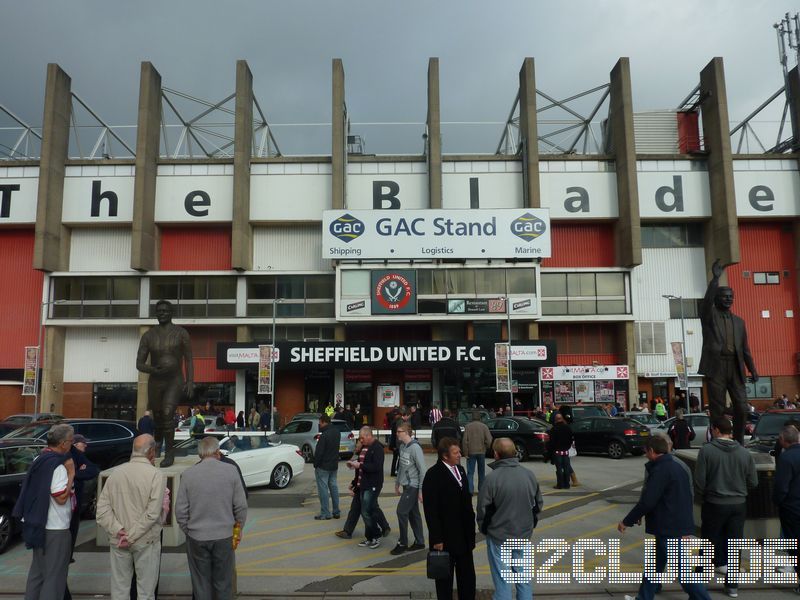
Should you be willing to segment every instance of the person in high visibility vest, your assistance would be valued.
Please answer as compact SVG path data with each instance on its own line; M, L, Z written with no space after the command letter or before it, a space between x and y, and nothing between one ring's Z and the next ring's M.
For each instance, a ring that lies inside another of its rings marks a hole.
M334 413L334 408L329 402L324 409L325 414L329 417L332 417Z
M665 421L667 417L667 410L664 404L663 400L659 400L655 407L655 415L659 421Z

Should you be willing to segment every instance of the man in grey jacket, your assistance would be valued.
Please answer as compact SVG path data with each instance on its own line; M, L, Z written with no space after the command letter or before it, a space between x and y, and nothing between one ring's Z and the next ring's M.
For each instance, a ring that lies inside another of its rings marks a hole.
M702 446L698 454L694 481L697 492L703 499L701 514L701 536L714 544L714 562L718 572L726 575L725 593L732 598L738 597L737 584L729 582L727 576L727 539L743 539L748 489L758 486L758 478L753 455L732 438L733 426L727 416L713 417L710 426L714 440Z
M492 446L492 436L486 424L481 421L481 413L477 410L473 412L472 419L465 427L461 443L463 453L467 458L467 475L470 494L474 494L474 487L473 483L475 467L477 464L478 470L478 491L483 485L485 474L485 459L487 450Z
M218 440L213 437L204 437L199 443L200 462L186 469L182 474L176 501L175 515L178 524L186 536L187 555L194 596L199 599L230 600L233 596L234 550L240 541L247 514L247 503L243 486L235 469L219 460L220 453ZM233 538L236 525L238 530L237 539Z
M397 428L397 440L399 444L399 454L398 471L395 486L395 492L401 496L396 509L399 531L399 541L390 554L399 555L407 551L417 551L425 548L424 533L419 505L422 498L420 491L422 479L426 470L422 448L417 440L412 437L412 426L408 423L400 423ZM409 520L415 540L413 545L408 546L408 526Z
M516 450L513 441L508 438L499 438L492 444L495 460L490 466L493 470L487 477L478 495L477 512L477 520L481 532L486 535L488 560L497 598L511 598L511 584L506 582L501 575L502 570L511 570L515 572L522 569L516 566L512 568L501 560L501 546L509 539L530 539L537 519L536 515L542 510L543 500L539 484L533 472L522 467L516 457ZM531 583L515 583L517 600L531 600L533 596ZM522 549L512 549L512 558L521 558Z

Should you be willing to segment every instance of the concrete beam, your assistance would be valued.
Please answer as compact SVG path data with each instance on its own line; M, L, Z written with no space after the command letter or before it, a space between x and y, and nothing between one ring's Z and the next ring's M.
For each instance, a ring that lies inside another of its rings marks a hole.
M442 209L442 155L439 71L439 59L434 57L429 59L427 78L427 95L428 109L426 122L427 128L427 137L426 150L428 173L429 195L429 207L433 209Z
M55 413L62 414L63 404L64 363L65 347L65 337L66 327L45 327L44 346L44 360L42 372L40 411L49 410L50 405L55 404Z
M634 322L630 321L618 323L619 331L618 337L623 345L621 352L623 361L628 367L629 375L628 407L633 403L638 404L638 374L636 368L636 352Z
M621 57L610 73L609 128L611 132L611 144L615 162L619 215L615 225L614 238L617 264L625 267L632 268L642 263L641 235L633 117L630 65L629 57Z
M522 146L523 202L523 206L531 208L541 208L541 201L539 175L538 129L537 124L536 101L535 67L533 58L529 57L524 60L519 75L519 123L520 139Z
M346 133L345 80L342 60L337 58L332 60L332 149L331 153L332 167L332 209L341 209L345 208L346 188L346 165L347 161L346 140Z
M245 60L238 60L236 66L236 89L235 112L233 197L232 236L232 269L244 271L252 269L253 242L252 227L250 223L250 170L253 135L253 101L252 74Z
M56 63L50 63L47 67L47 73L39 170L38 189L33 268L45 271L69 270L69 230L62 225L63 190L64 186L65 166L68 155L71 114L71 79Z
M719 258L723 264L727 265L740 262L740 255L738 225L736 210L727 97L722 57L715 57L700 73L700 105L702 113L703 132L707 157L712 216L705 240L707 262Z
M131 268L142 271L155 270L159 269L158 229L155 223L155 203L157 170L160 150L161 102L161 76L150 62L141 62L135 167L134 194L131 246Z

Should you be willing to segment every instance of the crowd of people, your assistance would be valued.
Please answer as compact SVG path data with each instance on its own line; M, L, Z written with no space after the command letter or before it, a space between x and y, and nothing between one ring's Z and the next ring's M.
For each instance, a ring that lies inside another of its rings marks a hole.
M497 599L511 598L515 587L517 599L532 598L531 582L508 582L502 573L520 569L515 564L523 549L500 553L505 539L530 539L544 508L542 490L533 471L520 465L512 439L493 438L477 410L463 430L447 409L433 416L432 440L438 459L427 468L422 447L416 437L417 411L400 407L388 414L388 438L398 527L393 556L426 550L447 553L445 568L435 581L437 597L451 599L454 583L460 600L475 598L476 579L473 555L478 531L485 536L487 558ZM736 599L739 587L728 571L727 540L743 538L748 492L759 484L753 455L734 439L730 416L714 416L710 425L712 440L700 448L693 473L672 451L687 445L693 433L690 427L679 427L674 435L652 435L647 441L644 481L638 502L616 526L621 533L645 520L645 532L655 537L656 571L664 571L670 541L696 534L692 507L695 496L701 501L701 535L714 546L714 568L725 579L725 594ZM54 424L47 435L47 447L29 469L13 515L22 521L23 540L32 553L25 598L69 598L67 575L77 536L82 483L97 476L98 470L84 455L89 440L75 433L69 424ZM97 499L96 523L109 537L111 598L156 598L160 564L162 528L170 512L170 492L164 472L155 466L156 443L151 433L143 433L134 439L131 460L115 469L106 480ZM186 536L186 552L194 598L233 598L235 555L247 517L247 491L237 464L221 454L217 438L204 436L198 443L200 461L181 472L173 518ZM359 522L363 520L364 538L357 546L376 550L392 532L380 503L386 477L387 449L370 426L360 426L354 456L344 464L354 474L348 489L350 504L342 527L334 535L352 540ZM776 442L773 502L777 505L783 536L800 540L800 421L788 419ZM320 436L313 459L320 508L316 520L340 520L344 512L337 483L339 463L339 431L331 425L332 415L320 415ZM570 459L573 454L572 416L565 406L544 415L553 423L545 456L556 467L556 488L567 489L577 483ZM652 600L660 586L644 575L635 600ZM683 582L682 586L692 599L711 599L704 584ZM485 455L495 458L486 474ZM147 413L139 423L147 429Z

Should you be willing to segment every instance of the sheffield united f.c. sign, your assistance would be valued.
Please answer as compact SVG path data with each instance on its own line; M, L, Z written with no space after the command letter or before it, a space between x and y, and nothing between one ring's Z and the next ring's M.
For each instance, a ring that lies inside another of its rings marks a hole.
M416 314L415 270L395 270L393 271L371 271L372 295L372 314Z

